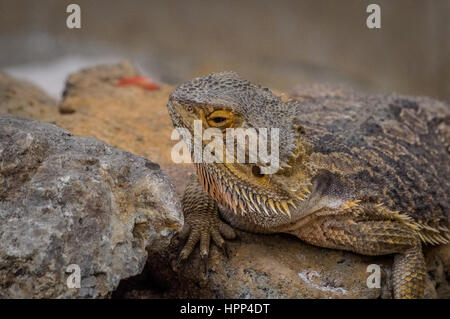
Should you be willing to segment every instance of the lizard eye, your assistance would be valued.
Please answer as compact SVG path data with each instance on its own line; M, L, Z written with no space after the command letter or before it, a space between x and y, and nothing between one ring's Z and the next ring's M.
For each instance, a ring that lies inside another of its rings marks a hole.
M231 127L233 123L233 115L231 112L224 110L219 110L212 112L207 118L207 120L208 124L212 127L224 128L225 127Z
M211 120L213 121L217 124L218 124L222 122L226 121L226 118L222 117L216 117Z

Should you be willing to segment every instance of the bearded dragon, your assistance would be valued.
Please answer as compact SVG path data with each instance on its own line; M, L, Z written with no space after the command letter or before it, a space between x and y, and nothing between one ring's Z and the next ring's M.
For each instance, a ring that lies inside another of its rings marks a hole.
M257 132L264 128L279 128L279 170L272 174L263 174L264 163L196 163L197 175L187 186L182 201L185 223L179 237L187 239L178 261L186 260L199 242L201 259L206 266L211 240L226 252L225 239L235 238L234 228L257 233L289 233L309 244L371 256L393 254L393 293L395 298L422 298L424 293L426 270L422 248L424 244L448 244L450 237L447 226L449 221L450 160L449 149L450 108L448 104L434 101L426 110L421 105L421 99L411 99L395 95L379 96L364 96L352 93L345 97L335 94L287 100L268 89L251 83L233 71L207 75L178 86L170 95L167 105L174 127L186 129L193 134L195 120L201 121L203 129L215 128L224 133L230 128L254 128ZM192 139L185 142L192 146Z

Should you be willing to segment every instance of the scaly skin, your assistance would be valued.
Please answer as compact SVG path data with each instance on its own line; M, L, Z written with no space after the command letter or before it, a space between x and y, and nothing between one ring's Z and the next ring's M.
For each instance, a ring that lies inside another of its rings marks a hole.
M423 298L426 275L422 244L447 244L450 238L448 228L450 205L448 195L450 189L449 146L450 108L447 104L429 101L429 109L423 109L418 102L392 95L383 97L362 97L351 93L344 99L338 94L286 102L266 88L254 85L232 72L222 72L195 79L178 87L169 97L168 110L175 127L186 128L193 134L193 120L202 120L203 129L214 127L225 133L227 128L280 128L280 170L273 174L261 174L262 163L196 163L198 178L191 181L183 198L183 208L187 223L181 235L189 237L180 255L180 261L187 258L200 241L200 253L206 265L211 237L219 247L225 248L224 238L233 238L235 234L231 228L222 222L219 216L233 226L246 231L265 233L288 233L316 246L350 251L365 255L395 254L393 269L394 298Z

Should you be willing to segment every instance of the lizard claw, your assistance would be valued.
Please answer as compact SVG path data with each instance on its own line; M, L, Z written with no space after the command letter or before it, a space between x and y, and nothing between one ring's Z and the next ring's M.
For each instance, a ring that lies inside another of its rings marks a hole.
M223 243L220 243L220 244L216 242L216 244L221 251L224 256L228 259L229 257L228 247L225 241L221 242Z
M185 250L183 249L181 253L178 256L174 266L174 271L178 271L180 267L180 265L186 261L188 257L184 252Z
M198 231L192 230L190 226L186 223L184 227L183 225L183 229L179 235L181 239L186 237L189 236L187 241L184 246L179 255L175 266L175 270L178 270L179 266L185 261L186 261L192 252L200 238L200 234Z
M205 278L207 277L208 269L208 262L207 264L208 256L206 255L201 255L201 259L203 270L203 277Z
M180 265L188 259L197 244L199 244L200 248L201 267L204 277L207 277L208 267L208 259L211 239L221 251L226 258L229 258L229 250L224 237L228 239L235 237L234 231L233 231L233 236L224 235L220 229L224 227L219 220L219 224L213 223L206 229L202 227L200 231L198 227L186 225L179 235L180 239L188 238L178 257L174 267L175 271L179 270Z
M175 265L173 265L173 269L176 273L178 271L180 266L182 262L181 253L177 258L177 259L175 263Z
M229 256L228 247L226 243L225 242L221 248L223 253L228 260Z

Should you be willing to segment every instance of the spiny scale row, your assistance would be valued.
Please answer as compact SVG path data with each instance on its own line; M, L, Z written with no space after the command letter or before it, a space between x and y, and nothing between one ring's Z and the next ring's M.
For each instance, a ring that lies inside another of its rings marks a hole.
M269 217L273 215L283 214L290 218L291 216L290 206L295 209L297 207L293 199L275 199L271 198L266 195L255 194L254 192L244 188L235 184L224 176L215 176L209 172L206 168L200 165L197 165L197 172L204 187L212 197L220 201L222 205L225 205L231 208L235 214L245 215L248 212L259 213L263 213ZM301 201L307 198L310 191L306 186L302 188L303 194L297 196L297 200Z

